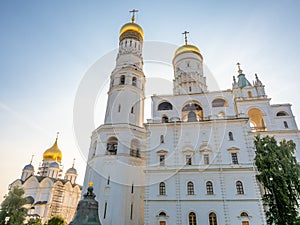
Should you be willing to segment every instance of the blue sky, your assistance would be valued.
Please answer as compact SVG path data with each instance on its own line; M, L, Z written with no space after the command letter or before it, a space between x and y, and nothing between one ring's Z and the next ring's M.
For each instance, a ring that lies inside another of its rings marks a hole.
M66 169L71 166L73 158L77 159L76 163L79 173L79 183L84 178L85 163L73 132L73 105L78 87L87 70L101 57L118 47L118 33L121 26L130 20L129 9L138 8L137 21L145 30L145 41L158 41L178 45L183 44L182 31L189 30L189 41L200 48L206 64L221 89L231 88L232 76L237 74L236 63L240 62L248 79L252 81L256 72L265 85L268 96L272 98L272 103L292 103L295 116L299 124L300 110L300 98L298 88L300 84L299 74L300 50L300 20L299 16L300 2L296 0L252 1L211 0L203 1L198 0L188 1L166 0L162 1L128 0L117 1L75 0L25 0L1 0L0 5L0 117L0 146L2 158L0 166L1 171L8 171L1 174L0 197L6 192L8 184L20 176L23 166L30 161L31 155L35 155L34 164L36 168L41 160L43 152L54 143L56 132L61 131L59 145L63 151L63 163ZM146 76L155 76L154 67L145 65L148 69ZM95 126L99 126L104 119L96 115ZM91 132L83 135L88 147ZM105 98L99 100L101 106L105 103ZM171 73L166 75L166 79L173 77Z

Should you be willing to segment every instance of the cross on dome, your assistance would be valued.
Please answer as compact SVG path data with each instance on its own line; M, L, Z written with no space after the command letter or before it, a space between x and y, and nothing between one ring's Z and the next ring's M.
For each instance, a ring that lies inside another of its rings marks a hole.
M190 33L188 31L184 31L182 34L184 35L185 43L186 46L188 42L187 35L188 34Z
M128 12L132 13L132 17L131 20L133 24L135 21L135 16L138 11L139 10L134 9Z

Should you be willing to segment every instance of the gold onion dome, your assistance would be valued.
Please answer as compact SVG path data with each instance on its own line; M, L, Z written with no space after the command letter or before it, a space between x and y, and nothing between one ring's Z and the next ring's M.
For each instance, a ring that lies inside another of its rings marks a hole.
M62 153L58 146L57 142L58 138L56 138L55 142L52 147L46 150L43 155L43 160L47 161L51 160L49 161L56 161L60 163L61 163L62 157Z
M201 56L201 52L200 51L197 47L193 45L186 44L184 45L183 45L177 49L174 55L174 57L175 57L183 53L195 53Z
M121 27L120 32L120 36L119 40L121 41L127 38L131 38L135 39L139 41L143 41L144 36L144 32L141 26L135 23L135 19L136 18L132 17L132 21L128 23L127 23Z

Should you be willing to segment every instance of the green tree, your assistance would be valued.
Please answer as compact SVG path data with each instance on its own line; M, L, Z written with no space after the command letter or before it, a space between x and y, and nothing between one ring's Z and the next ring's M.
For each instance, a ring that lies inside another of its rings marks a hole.
M8 195L5 198L1 205L0 218L0 225L8 224L9 225L22 225L28 210L23 207L26 202L26 200L23 196L25 191L21 188L17 187L13 187L13 189L9 191ZM9 218L8 222L5 220Z
M263 185L265 192L263 196L263 201L266 208L267 223L271 225L273 224L280 225L294 225L297 219L298 214L297 210L298 206L298 200L300 192L300 185L299 181L300 175L300 167L294 155L296 147L295 143L292 141L281 140L278 144L275 138L267 136L265 137L256 136L254 140L256 151L255 163L259 172L257 176L258 181Z
M59 216L55 216L51 218L46 225L67 225L66 221L61 217Z
M34 218L36 219L31 218L28 222L27 225L43 225L41 219L39 218Z

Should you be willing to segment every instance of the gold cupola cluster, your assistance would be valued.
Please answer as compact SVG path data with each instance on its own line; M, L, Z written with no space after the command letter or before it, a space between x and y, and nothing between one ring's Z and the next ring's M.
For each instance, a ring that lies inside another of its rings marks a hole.
M52 147L46 150L43 155L43 160L46 161L58 161L56 162L61 163L62 159L62 152L59 148L57 143L58 139L58 138L57 136L55 142Z
M137 10L133 9L135 10L129 11L134 14L133 15L131 21L132 22L127 23L121 27L120 32L120 41L125 40L123 39L131 38L135 39L139 41L143 41L144 36L144 32L141 26L135 23L135 13L139 11Z

